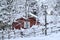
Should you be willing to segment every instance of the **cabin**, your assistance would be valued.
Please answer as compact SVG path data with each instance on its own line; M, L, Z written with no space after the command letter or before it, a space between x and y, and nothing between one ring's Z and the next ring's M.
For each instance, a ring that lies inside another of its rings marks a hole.
M21 28L25 29L30 28L34 25L39 25L41 23L39 22L35 19L39 17L37 17L37 11L36 13L35 8L31 14L31 12L27 14L28 15L28 18L25 17L27 17L25 14L25 16L20 18L16 20L17 21L12 23L12 28L15 29L13 28L17 29L21 29Z
M25 28L23 29L30 28L37 23L37 25L41 24L38 22L36 22L36 18L34 17L29 17L27 20L22 17L18 19L17 18L16 22L13 22L12 25L13 30L14 28L17 29ZM27 21L28 23L28 27L26 27L27 22L26 24Z

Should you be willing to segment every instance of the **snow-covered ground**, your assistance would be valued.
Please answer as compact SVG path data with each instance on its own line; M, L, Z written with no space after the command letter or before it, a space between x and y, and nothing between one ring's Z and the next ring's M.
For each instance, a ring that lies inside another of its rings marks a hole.
M0 32L0 39L3 40L1 39L7 40L57 40L58 39L59 40L60 38L60 29L56 28L58 27L53 27L51 30L50 26L47 31L47 35L45 37L44 30L41 29L44 29L44 26L37 27L39 26L37 25L35 25L31 28L27 29L15 30L17 29L13 30L8 30L10 29L4 30L4 32L2 29ZM21 31L22 31L24 35L21 35ZM3 34L2 32L2 31L3 31ZM57 39L55 39L55 38L56 38Z
M52 35L44 36L40 37L42 36L33 37L25 38L27 37L21 38L20 37L13 39L5 39L8 40L60 40L60 33L53 33Z

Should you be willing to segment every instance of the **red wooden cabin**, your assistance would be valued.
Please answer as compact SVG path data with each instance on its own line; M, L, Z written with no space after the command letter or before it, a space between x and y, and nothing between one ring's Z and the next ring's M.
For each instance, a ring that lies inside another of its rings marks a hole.
M12 28L21 29L19 28L24 28L24 22L26 21L30 22L30 27L31 27L36 24L36 18L32 17L28 18L28 20L23 19L25 18L20 18L16 20L18 22L13 22L12 24ZM37 26L39 23L40 22L37 22Z

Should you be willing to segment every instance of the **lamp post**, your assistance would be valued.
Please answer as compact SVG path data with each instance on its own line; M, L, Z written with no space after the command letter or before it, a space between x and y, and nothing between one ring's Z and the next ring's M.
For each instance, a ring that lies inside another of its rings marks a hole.
M46 11L48 7L47 5L43 5L43 7L45 15L45 35L47 35L47 11Z
M47 10L46 12L47 8L47 5L45 5L45 12L44 10L45 14L45 35L47 35Z

